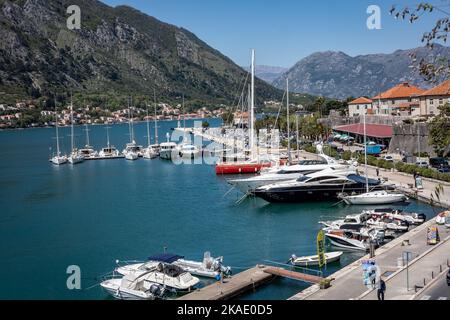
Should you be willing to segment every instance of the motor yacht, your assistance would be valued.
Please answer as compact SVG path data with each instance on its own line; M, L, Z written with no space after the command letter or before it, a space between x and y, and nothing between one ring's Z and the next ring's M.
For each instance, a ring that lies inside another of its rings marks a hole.
M339 170L333 168L329 168L322 171L307 175L295 180L272 184L260 187L253 192L256 197L259 197L269 202L289 202L293 203L311 201L336 200L343 191L351 193L354 192L362 192L365 188L366 179L362 176L358 175L354 168ZM374 188L378 188L381 183L377 180L373 180L369 179L369 184Z
M177 155L177 144L173 142L167 142L165 143L161 143L160 146L160 158L166 160L170 160L173 158L172 157Z

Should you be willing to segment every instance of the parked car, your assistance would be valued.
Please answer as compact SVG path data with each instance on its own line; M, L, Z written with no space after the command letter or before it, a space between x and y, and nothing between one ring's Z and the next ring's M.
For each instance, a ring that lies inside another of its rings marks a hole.
M449 166L448 160L442 157L433 157L435 158L430 158L430 166L432 166L434 168L439 169L444 166Z
M389 155L385 155L383 158L383 160L387 161L388 162L394 162L394 158L393 157Z
M414 164L417 166L423 168L428 168L428 163L425 161L418 161Z
M446 276L447 281L447 285L450 286L450 268L447 273L447 278Z
M450 166L443 166L437 170L440 172L441 173L450 173Z

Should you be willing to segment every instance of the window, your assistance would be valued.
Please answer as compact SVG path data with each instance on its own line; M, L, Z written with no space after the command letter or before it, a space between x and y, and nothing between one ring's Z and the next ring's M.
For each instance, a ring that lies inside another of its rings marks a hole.
M441 97L439 100L439 104L442 105L443 104L443 100Z
M434 104L434 100L432 99L429 100L431 106L432 105Z
M358 111L360 109L358 104L356 108Z

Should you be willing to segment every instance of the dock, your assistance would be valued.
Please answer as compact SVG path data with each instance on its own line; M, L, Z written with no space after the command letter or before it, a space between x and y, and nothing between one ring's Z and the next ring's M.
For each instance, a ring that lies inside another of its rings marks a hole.
M249 269L229 278L227 278L222 281L217 282L181 297L177 300L228 300L247 292L267 283L276 277L279 276L315 284L319 283L323 278L316 276L301 273L280 268L261 265L257 265L256 267Z

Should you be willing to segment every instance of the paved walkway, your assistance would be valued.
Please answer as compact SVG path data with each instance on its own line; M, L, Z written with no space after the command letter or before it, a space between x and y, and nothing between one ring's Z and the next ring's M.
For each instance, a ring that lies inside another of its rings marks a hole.
M325 290L320 290L318 285L314 285L289 299L296 300L340 300L357 299L367 292L368 288L363 283L363 274L361 265L361 261L370 258L366 256L361 259L340 270L329 277L335 279L332 283L332 287ZM413 258L418 257L431 248L426 242L428 227L435 224L433 219L416 228L376 250L376 256L374 259L379 267L381 268L381 272L384 277L399 271L398 261L404 251L408 251L413 253ZM439 227L441 239L444 239L448 234L444 227ZM402 245L404 240L409 240L410 245L406 246ZM448 254L449 250L449 242L445 244ZM392 284L392 290L396 287Z

